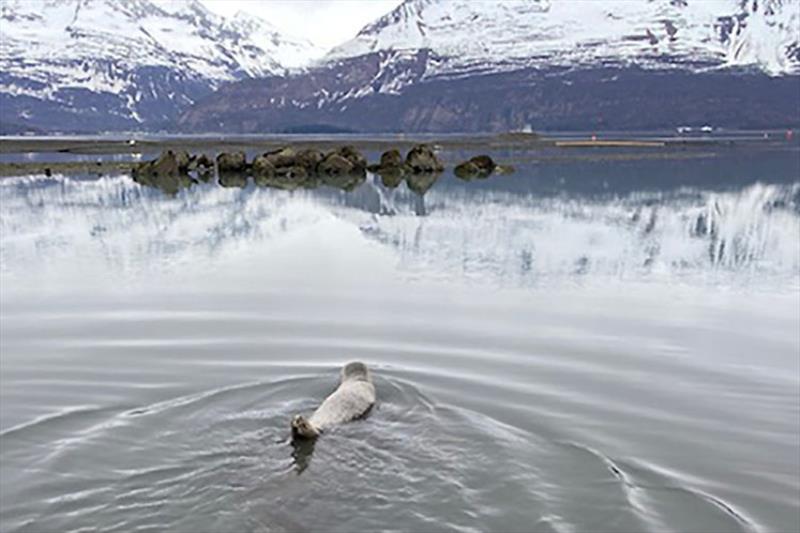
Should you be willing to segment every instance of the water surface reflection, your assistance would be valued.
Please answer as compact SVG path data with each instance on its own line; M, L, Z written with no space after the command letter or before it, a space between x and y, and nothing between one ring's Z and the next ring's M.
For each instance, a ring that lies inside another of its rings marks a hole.
M0 529L7 531L153 530L275 531L380 529L388 523L406 530L585 531L789 531L800 527L800 356L800 286L800 186L791 164L712 179L708 168L689 178L671 174L668 183L650 187L648 163L620 175L605 174L601 166L552 169L522 166L517 174L466 183L449 175L413 184L370 174L348 192L337 184L287 190L247 183L231 187L198 181L165 193L122 176L90 180L34 177L0 180ZM335 385L341 363L361 358L374 368L379 401L369 417L331 431L311 449L292 447L287 424L292 414L311 410Z

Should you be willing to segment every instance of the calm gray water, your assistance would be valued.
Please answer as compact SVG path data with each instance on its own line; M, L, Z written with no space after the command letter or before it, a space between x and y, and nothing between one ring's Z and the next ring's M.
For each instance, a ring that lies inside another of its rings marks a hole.
M599 531L795 531L800 529L800 164L795 152L697 161L522 165L516 174L468 184L445 175L422 197L404 185L388 190L375 175L350 194L334 189L294 191L197 185L172 197L137 185L127 176L85 180L58 176L0 179L0 529L4 532L95 531ZM309 411L336 386L338 367L354 358L367 362L374 370L380 402L368 417L326 434L313 446L293 447L287 437L290 415Z

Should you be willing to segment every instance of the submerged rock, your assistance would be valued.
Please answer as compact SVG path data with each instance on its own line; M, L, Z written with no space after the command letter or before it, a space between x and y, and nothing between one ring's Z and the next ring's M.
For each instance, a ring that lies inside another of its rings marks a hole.
M425 144L420 144L412 148L407 154L405 163L413 173L432 173L444 171L444 166L438 158L431 147Z
M225 152L221 153L217 156L217 163L218 171L223 172L243 172L247 170L246 154L243 151L229 153Z

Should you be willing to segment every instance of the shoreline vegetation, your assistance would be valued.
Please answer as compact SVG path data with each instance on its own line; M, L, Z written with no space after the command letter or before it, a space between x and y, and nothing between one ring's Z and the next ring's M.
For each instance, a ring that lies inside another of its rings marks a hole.
M515 164L559 162L623 161L649 159L689 159L713 157L725 150L744 150L799 149L789 133L738 138L732 137L620 138L551 138L532 133L513 132L504 134L452 136L423 138L410 136L325 138L281 136L250 137L246 136L155 137L149 139L48 137L44 138L11 137L0 140L0 154L29 154L35 156L32 161L0 161L0 178L36 174L98 175L133 174L147 162L136 158L151 157L169 152L203 155L211 160L223 153L261 153L245 166L245 172L253 172L252 164L261 157L287 150L306 155L314 154L315 164L333 153L346 147L363 157L362 152L383 153L380 164L364 164L365 170L378 173L380 166L397 168L382 174L406 173L396 158L418 146L428 146L442 167L452 167L456 176L468 179L509 172ZM506 152L502 166L487 172L480 160L470 163L471 151ZM103 159L111 154L131 158L123 161ZM390 162L382 157L394 151L398 152ZM72 157L76 160L63 160Z

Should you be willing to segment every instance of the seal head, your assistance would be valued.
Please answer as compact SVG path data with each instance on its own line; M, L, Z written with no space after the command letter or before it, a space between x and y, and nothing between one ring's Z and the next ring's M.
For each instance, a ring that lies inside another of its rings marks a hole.
M361 362L350 362L343 367L341 373L341 379L342 383L349 380L360 380L368 382L371 382L371 376L369 370L365 364Z
M315 438L320 435L320 431L311 424L306 418L301 415L295 415L292 419L291 423L292 435L295 438L299 437L308 439Z

